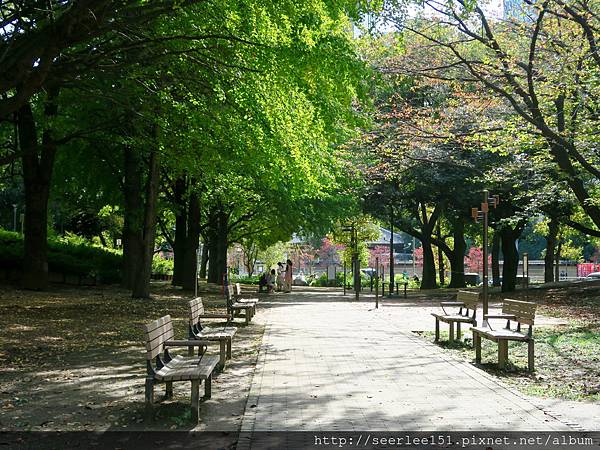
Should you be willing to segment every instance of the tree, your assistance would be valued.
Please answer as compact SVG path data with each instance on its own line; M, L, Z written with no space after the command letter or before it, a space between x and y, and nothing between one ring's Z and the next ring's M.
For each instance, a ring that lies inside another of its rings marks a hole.
M598 156L594 152L598 119L597 107L598 85L594 80L598 77L600 59L596 48L598 23L597 5L571 1L526 1L527 6L522 12L525 20L493 21L480 6L463 0L455 2L425 1L425 5L434 9L440 18L430 21L430 27L421 27L419 21L396 20L399 26L425 39L436 50L430 52L442 58L441 64L427 65L418 64L412 69L428 77L460 83L478 83L490 93L505 101L518 118L512 126L502 128L511 137L517 132L526 134L534 139L541 138L546 145L542 148L553 161L557 176L565 181L596 228L577 225L593 235L600 235L600 206L595 199L599 177Z

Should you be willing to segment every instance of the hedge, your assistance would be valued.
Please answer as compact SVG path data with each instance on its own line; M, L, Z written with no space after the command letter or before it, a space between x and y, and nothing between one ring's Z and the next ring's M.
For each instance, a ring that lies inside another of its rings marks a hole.
M121 271L122 255L117 251L95 246L79 238L51 238L48 242L48 259L49 271L69 275L92 277L103 283L117 283L121 281ZM18 233L0 230L0 269L23 269L23 237Z

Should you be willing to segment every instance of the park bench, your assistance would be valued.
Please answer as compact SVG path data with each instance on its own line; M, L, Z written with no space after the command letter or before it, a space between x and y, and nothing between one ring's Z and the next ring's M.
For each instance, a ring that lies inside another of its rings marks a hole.
M502 313L498 314L490 314L483 316L488 326L478 327L472 327L473 337L473 341L476 355L475 359L477 363L481 363L481 337L489 339L498 343L498 368L503 369L507 363L508 357L508 341L514 341L527 342L528 346L528 371L534 371L534 346L533 329L536 307L535 303L506 299L503 300ZM507 321L505 328L494 329L490 326L489 319L502 319ZM522 323L528 325L528 329L526 333L521 330ZM516 323L516 327L511 328L511 322Z
M150 410L154 402L154 384L166 383L166 398L173 398L173 381L191 381L191 409L193 421L197 422L199 417L199 385L204 380L205 398L211 398L211 387L212 373L218 362L218 358L204 353L209 342L204 340L173 340L174 333L171 317L167 315L144 326L147 364L147 374L145 384L145 394L146 408ZM199 357L171 356L169 351L170 347L200 347Z
M465 323L477 326L476 316L476 312L480 294L478 292L466 291L458 291L455 301L443 301L440 303L443 313L432 313L436 320L435 329L435 342L439 341L440 327L440 321L444 322L449 324L449 342L454 342L454 326L456 323L456 338L460 341L461 333L461 324ZM459 310L452 312L447 312L444 307L457 307Z
M256 307L256 302L252 302L248 301L243 303L235 301L233 294L234 289L232 285L227 285L225 291L227 306L228 314L230 314L232 318L239 317L242 312L246 325L250 322L255 313Z
M222 370L225 367L226 359L231 359L232 355L232 340L237 331L237 327L228 327L227 325L216 327L203 326L200 319L206 316L213 317L215 315L205 314L202 298L198 297L189 302L190 311L189 324L189 338L210 341L218 341L220 345L220 353L219 366ZM219 315L223 318L229 319L229 315Z
M235 283L234 288L234 301L238 303L251 303L258 304L259 302L259 298L255 297L244 297L242 293L241 283Z

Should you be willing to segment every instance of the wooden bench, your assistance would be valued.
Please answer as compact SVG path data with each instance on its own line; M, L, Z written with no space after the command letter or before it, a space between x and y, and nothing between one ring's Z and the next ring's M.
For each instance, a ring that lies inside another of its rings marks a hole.
M250 322L255 313L256 307L256 302L248 302L242 303L234 301L233 293L234 289L232 285L227 285L225 291L227 306L228 314L230 314L232 318L239 317L242 312L246 325Z
M190 313L189 320L189 338L210 341L218 341L220 345L220 353L219 366L222 370L225 367L226 359L231 359L232 355L232 340L237 331L236 327L221 326L217 327L210 327L201 325L201 319L207 317L214 318L214 315L209 314L205 314L202 298L198 297L189 302ZM223 318L229 319L229 315L219 315Z
M145 336L147 367L147 373L145 385L145 394L146 408L150 410L154 402L154 384L166 383L166 398L173 398L173 389L172 385L174 381L191 381L191 408L193 421L197 422L199 417L199 388L201 381L204 381L205 391L205 398L211 398L211 386L212 374L219 360L216 356L211 356L204 353L209 342L204 340L173 340L174 332L171 317L167 315L144 326ZM200 347L199 357L170 356L169 347Z
M235 283L234 288L234 301L238 303L251 303L258 304L259 302L259 298L255 297L244 297L242 293L241 284L239 283Z
M506 299L503 301L502 314L489 314L483 317L488 326L471 328L473 335L473 340L476 354L475 358L477 363L481 363L481 338L483 337L498 343L498 368L503 369L506 365L508 358L508 341L528 342L528 371L534 371L534 346L533 329L536 307L535 303ZM497 329L491 327L489 319L501 319L507 321L506 327ZM522 323L528 325L528 329L526 333L521 330ZM511 321L516 324L516 328L511 328Z
M449 342L454 342L454 326L456 323L456 338L460 341L461 333L461 324L465 323L477 326L476 315L477 306L480 296L479 292L465 291L458 291L456 301L444 301L440 303L443 313L432 313L436 320L435 329L435 342L439 342L440 326L440 321L444 322L449 324ZM453 312L447 312L444 307L458 307L458 310Z

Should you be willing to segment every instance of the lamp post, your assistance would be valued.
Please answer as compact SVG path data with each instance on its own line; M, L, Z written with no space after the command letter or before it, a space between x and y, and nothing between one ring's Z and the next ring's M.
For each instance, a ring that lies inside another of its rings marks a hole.
M528 289L529 279L529 260L528 253L524 251L523 256L523 286L526 290Z
M389 296L391 297L394 291L394 262L395 264L394 255L394 230L393 232L394 213L393 206L390 205L390 266L389 273L390 279L389 284Z
M375 308L378 309L379 303L379 271L378 273L379 267L379 259L380 258L376 257L376 270L375 275L376 293L375 297L376 301L375 304Z
M416 261L415 256L416 256L415 252L416 248L416 239L413 235L412 246L412 252L413 270L413 276L416 275Z
M355 300L359 301L360 289L360 270L358 254L357 230L354 224L350 224L352 225L342 227L342 231L349 232L351 233L351 239L352 261L352 269L354 284L355 296Z
M483 255L482 259L483 277L483 289L482 293L483 301L483 312L484 324L487 324L488 307L489 303L488 292L488 226L489 204L492 203L493 208L496 208L499 202L499 196L497 195L490 197L488 190L483 190L483 197L481 205L481 209L475 208L477 207L471 209L471 214L475 222L477 222L479 218L483 218Z

